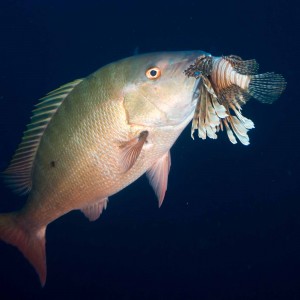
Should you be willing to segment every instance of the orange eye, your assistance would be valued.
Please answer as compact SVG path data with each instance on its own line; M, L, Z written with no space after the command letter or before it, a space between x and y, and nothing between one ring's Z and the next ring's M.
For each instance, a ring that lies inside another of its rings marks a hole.
M148 79L154 80L159 78L161 75L161 70L157 67L153 67L149 68L146 72L146 75Z

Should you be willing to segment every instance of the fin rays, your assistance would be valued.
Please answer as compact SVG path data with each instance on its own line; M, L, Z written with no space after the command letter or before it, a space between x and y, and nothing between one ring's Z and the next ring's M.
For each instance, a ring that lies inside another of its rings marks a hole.
M270 104L277 100L278 98L285 89L286 88L286 84L285 80L282 75L271 72L272 73L267 73L255 75L251 77L251 80L249 86L249 91L250 95L257 99L259 101L263 103L268 103Z
M128 171L135 163L138 158L143 147L147 139L148 135L148 131L142 131L139 135L139 136L132 139L120 145L120 151L121 149L120 156L120 164L122 168L124 173Z
M90 205L86 206L81 209L82 213L90 220L88 221L94 221L98 219L102 213L104 208L104 210L107 208L108 198L105 198Z
M286 88L286 82L282 75L273 73L257 74L259 66L256 60L243 60L239 57L234 55L218 57L213 57L209 55L201 55L195 60L194 64L190 65L184 72L186 76L200 79L198 87L199 97L193 119L191 133L192 138L195 130L198 129L198 136L204 140L207 136L213 139L217 138L216 132L225 128L229 139L233 144L237 143L236 136L244 146L249 144L248 130L255 127L253 122L242 115L241 110L241 106L247 102L252 97L263 103L273 103ZM221 116L219 111L224 112Z
M227 102L219 103L219 100L206 77L203 77L199 86L200 96L197 105L192 124L191 135L193 139L193 133L197 128L199 138L205 139L208 137L213 139L217 139L217 132L221 131L225 128L229 139L233 144L237 143L236 136L242 144L247 145L249 144L248 130L254 128L253 122L242 115L241 110L240 102L238 98L233 98L231 102Z
M168 177L171 165L171 158L169 150L168 152L155 162L151 168L147 171L147 176L152 187L158 199L158 202L160 208L162 204L164 199L167 188L168 182Z
M41 138L51 119L63 101L73 89L77 85L83 80L80 79L64 85L49 93L44 97L40 99L39 103L35 106L38 107L32 111L31 123L27 125L21 142L13 157L9 166L3 173L4 179L8 185L18 194L25 194L29 192L32 184L31 179L31 173L34 160Z
M7 214L0 214L0 239L9 244L16 246L22 253L35 269L40 279L41 285L44 286L46 281L47 268L46 264L45 241L45 235L46 227L36 228L31 228L31 230L28 228L24 228L20 225L17 213L9 213Z

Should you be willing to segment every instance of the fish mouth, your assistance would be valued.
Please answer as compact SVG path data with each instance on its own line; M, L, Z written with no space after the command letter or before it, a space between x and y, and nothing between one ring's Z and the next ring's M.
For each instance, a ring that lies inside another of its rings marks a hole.
M174 67L170 75L178 78L178 84L182 84L185 88L187 92L186 94L186 101L182 102L181 105L176 107L176 114L173 110L171 114L167 114L168 125L176 126L180 126L189 122L193 117L197 109L197 104L200 98L200 94L201 78L194 78L186 76L185 72L191 65L195 63L196 59L200 56L204 54L204 51L189 51L181 53L181 57L177 58L173 61L169 63L169 66ZM211 55L205 53L206 55Z
M201 78L200 77L194 78L196 77L187 76L186 72L188 68L190 68L195 62L199 56L204 55L211 56L211 54L198 50L200 51L186 51L182 53L182 57L180 58L176 61L170 62L170 66L174 66L174 73L179 74L177 73L181 73L184 78L183 77L184 82L189 83L192 81L190 80L195 80L194 84L192 87L192 98L191 100L192 102L198 99L200 95L199 88L201 82Z
M190 76L187 76L186 72L189 67L194 64L196 60L199 56L203 55L212 56L208 53L206 53L202 51L193 51L189 52L186 52L186 57L184 58L179 62L178 61L178 66L181 70L185 77L185 81L188 81L192 79ZM192 93L191 102L197 102L200 96L200 90L201 78L200 76L198 77L194 77L195 82L192 88Z
M245 117L241 113L241 105L245 103L243 94L241 94L243 98L238 97L232 92L220 97L219 90L215 89L214 84L216 83L211 75L210 64L202 64L203 60L201 56L195 63L185 70L185 75L188 77L194 77L196 80L193 93L193 99L196 100L194 114L192 121L191 136L194 140L194 131L198 130L198 137L204 139L208 138L217 139L217 133L225 128L229 139L233 144L237 143L237 138L243 145L248 145L249 141L248 130L254 128L253 122ZM227 83L225 78L221 83ZM219 80L222 73L217 75ZM225 95L230 97L229 99L225 98ZM209 58L204 56L204 59Z

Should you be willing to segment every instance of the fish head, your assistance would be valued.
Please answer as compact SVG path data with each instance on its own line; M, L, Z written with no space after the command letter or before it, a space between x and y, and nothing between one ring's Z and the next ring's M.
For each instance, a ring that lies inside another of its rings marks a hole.
M154 127L174 126L189 122L194 112L197 100L196 90L198 80L194 78L189 78L183 73L195 60L199 56L205 54L203 51L179 51L177 52L162 52L145 54L131 57L121 61L119 72L123 73L123 82L122 95L129 125L130 124Z

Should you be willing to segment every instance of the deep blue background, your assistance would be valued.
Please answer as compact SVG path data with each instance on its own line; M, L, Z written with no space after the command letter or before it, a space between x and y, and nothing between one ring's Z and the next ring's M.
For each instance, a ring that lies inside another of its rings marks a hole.
M163 206L158 211L156 198L144 177L111 198L107 210L97 222L90 223L78 212L73 212L56 221L47 228L48 279L45 288L41 289L35 271L15 248L0 242L0 299L273 299L300 299L300 202L299 161L300 157L299 122L299 17L299 5L290 1L156 1L28 1L0 1L0 170L5 168L19 142L33 106L42 95L64 83L87 75L105 64L133 54L161 50L204 50L216 55L236 54L246 59L255 58L260 63L262 72L275 71L284 75L288 83L287 90L274 105L265 105L252 101L244 107L244 114L255 122L256 128L250 132L251 143L249 147L231 144L224 133L216 140L190 140L190 125L172 148L172 163L168 191ZM15 196L0 182L0 211L10 211L21 207L27 199Z

